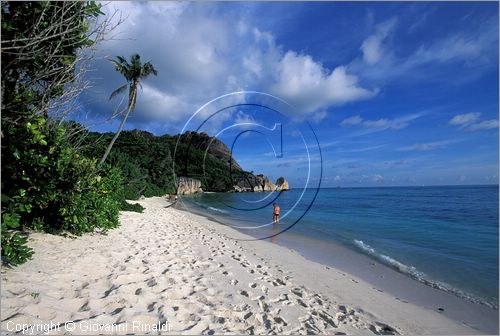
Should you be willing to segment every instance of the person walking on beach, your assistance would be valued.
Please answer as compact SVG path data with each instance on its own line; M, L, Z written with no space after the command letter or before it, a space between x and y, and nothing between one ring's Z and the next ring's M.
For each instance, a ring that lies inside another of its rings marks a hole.
M274 224L279 224L280 208L278 204L276 203L273 204L274 209L273 214L273 220Z

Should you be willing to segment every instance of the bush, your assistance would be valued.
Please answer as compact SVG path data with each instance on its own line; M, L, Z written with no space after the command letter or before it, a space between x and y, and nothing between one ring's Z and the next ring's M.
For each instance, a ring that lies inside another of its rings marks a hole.
M123 194L123 181L120 171L114 168L97 166L97 161L83 156L71 146L67 139L64 128L57 126L50 126L43 117L38 117L27 123L22 127L7 126L4 138L2 181L7 182L3 186L2 210L7 213L15 213L19 225L10 228L2 226L2 255L6 256L10 250L12 256L25 253L22 247L27 242L15 236L3 238L3 232L9 229L21 230L28 228L53 233L59 233L65 231L78 235L98 229L104 231L119 226L118 217ZM17 260L10 256L9 260Z
M135 203L133 204L129 203L124 200L123 200L121 208L122 211L131 211L135 212L142 213L144 209L139 203Z
M18 229L20 225L19 221L20 217L14 213L2 213L1 234L1 251L2 259L6 264L17 265L25 262L31 258L33 252L27 245L27 238L14 230Z
M81 91L81 87L72 84L78 75L75 71L79 52L94 43L91 38L100 35L104 28L90 29L99 19L101 5L94 1L72 2L26 1L22 2L4 1L1 6L2 48L2 111L1 118L2 200L1 251L3 260L14 265L24 262L31 257L32 251L26 245L27 239L21 232L27 228L52 232L68 231L78 234L98 228L105 230L118 225L118 211L120 202L116 194L121 193L121 175L112 169L98 169L95 161L82 157L70 144L64 128L50 125L49 112L57 113L59 106L64 111L71 106L71 97ZM63 95L67 87L71 87L69 95Z

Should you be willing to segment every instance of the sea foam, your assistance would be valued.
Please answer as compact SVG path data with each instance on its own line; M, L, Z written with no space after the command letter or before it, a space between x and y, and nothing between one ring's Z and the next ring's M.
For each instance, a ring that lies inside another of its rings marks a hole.
M354 244L360 249L385 264L400 272L408 275L416 280L434 288L449 292L454 294L469 301L486 305L498 310L498 305L492 302L473 296L446 283L429 279L426 274L418 270L413 266L406 265L389 256L377 252L374 248L360 240L354 240Z
M221 209L214 207L209 206L208 209L210 209L210 210L222 213L227 213L227 212Z

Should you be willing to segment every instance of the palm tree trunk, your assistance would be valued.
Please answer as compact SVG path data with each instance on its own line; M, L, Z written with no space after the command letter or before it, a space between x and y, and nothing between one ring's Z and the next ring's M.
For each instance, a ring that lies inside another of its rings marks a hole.
M136 87L132 88L131 89L131 99L129 99L129 102L127 111L115 135L109 144L104 154L101 159L99 164L101 165L104 163L108 156L115 142L119 136L122 130L131 111L134 107L135 104L131 103L135 98L134 97L136 94Z

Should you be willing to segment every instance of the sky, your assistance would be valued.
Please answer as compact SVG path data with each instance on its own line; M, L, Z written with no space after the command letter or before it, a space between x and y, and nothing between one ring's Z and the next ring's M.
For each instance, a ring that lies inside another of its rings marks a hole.
M107 98L124 80L107 59L120 55L128 58L135 53L154 64L159 74L143 80L136 107L124 129L143 129L158 135L180 133L187 130L204 131L219 138L232 148L234 157L247 170L267 175L274 180L283 175L292 186L353 187L378 186L498 184L498 114L499 108L498 2L304 2L282 3L249 3L155 2L110 2L103 9L115 23L121 15L123 22L98 46L93 64L95 70L88 75L93 87L80 98L83 107L69 118L82 122L92 130L103 132L117 130L120 119L110 119L113 112L122 109L124 100Z

